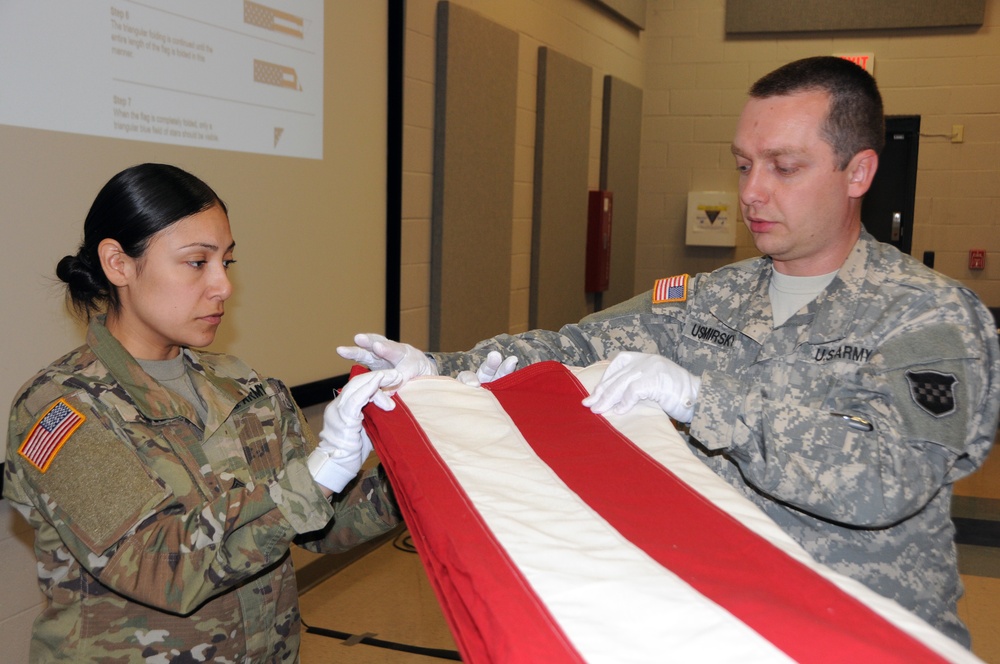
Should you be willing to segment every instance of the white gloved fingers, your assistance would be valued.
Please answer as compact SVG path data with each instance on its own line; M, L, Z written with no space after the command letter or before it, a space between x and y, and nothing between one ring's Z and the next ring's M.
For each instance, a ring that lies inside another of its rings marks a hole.
M390 392L383 388L376 392L372 399L372 402L375 406L384 411L390 411L394 409L396 405L394 401L392 400Z
M372 343L372 350L375 355L382 358L388 362L395 366L406 357L406 348L404 344L392 341L385 338L380 338Z
M477 388L483 384L495 381L508 375L514 371L519 359L515 356L503 357L501 353L495 350L490 351L475 373L471 371L463 371L456 375L456 379L464 384Z
M660 355L632 352L622 352L613 359L592 394L581 402L598 415L611 410L619 414L627 412L641 400L650 400L656 402L666 414L681 422L690 422L693 415L694 405L700 385L700 380L672 361Z
M324 410L324 425L319 437L321 442L310 455L307 465L315 481L333 491L339 492L356 476L365 460L372 451L372 444L362 427L362 409L371 401L380 406L393 403L382 390L384 386L398 382L400 378L396 370L384 370L362 374L350 380L341 392Z
M361 435L361 443L362 441L360 458L362 463L366 460L373 450L373 445L367 433L362 428Z
M371 401L376 400L378 406L384 410L391 410L394 406L389 397L380 391L383 386L394 384L400 380L398 372L394 370L381 370L358 375L349 381L337 397L324 409L324 425L320 435L321 440L325 438L344 440L352 437L359 431L362 418L361 409Z
M402 381L406 381L418 376L429 375L438 375L436 365L423 353L411 345L386 339L382 337L372 343L372 349L375 354L389 362L401 373Z
M372 370L391 369L395 363L379 355L374 348L375 344L387 340L384 336L373 333L360 333L355 335L354 339L356 346L339 346L336 350L341 357L361 364Z
M638 375L624 368L616 369L612 363L597 385L591 395L583 400L583 405L589 408L596 414L602 414L613 409L617 412L625 412L633 406L638 399L632 384L638 379ZM619 407L627 402L628 406L622 411Z
M504 377L512 373L516 370L519 360L516 356L509 356L504 359L495 370L489 380L484 382L491 382Z
M341 392L328 408L333 407L339 414L341 421L347 424L361 423L361 409L375 397L385 378L386 371L372 371L350 379Z
M503 356L499 352L494 350L489 352L485 360L480 365L477 371L477 375L487 377L494 375L497 369L503 361Z
M390 368L390 365L378 358L371 352L355 346L340 346L336 348L336 352L343 358L365 366L370 369L375 370Z
M467 370L458 373L455 378L460 382L471 387L479 387L481 383L476 373Z
M619 352L608 365L603 375L591 394L582 401L582 405L591 409L593 413L600 414L606 412L617 404L622 394L630 381L622 378L628 374L627 370L632 361L630 352Z

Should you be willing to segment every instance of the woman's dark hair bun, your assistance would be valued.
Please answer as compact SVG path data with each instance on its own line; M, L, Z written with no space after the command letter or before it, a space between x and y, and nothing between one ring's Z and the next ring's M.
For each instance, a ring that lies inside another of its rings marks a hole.
M92 262L81 258L77 255L67 255L58 262L56 269L56 274L59 279L66 284L68 296L75 309L80 313L84 315L91 311L96 310L107 297L108 283L98 264L96 274Z

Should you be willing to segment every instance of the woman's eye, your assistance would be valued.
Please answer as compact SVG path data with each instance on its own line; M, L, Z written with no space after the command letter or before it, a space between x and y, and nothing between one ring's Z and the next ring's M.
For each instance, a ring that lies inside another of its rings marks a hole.
M224 260L223 263L224 268L228 270L229 268L237 262L235 259L227 259L229 260Z
M206 261L200 260L198 261L188 261L188 264L193 267L197 269L201 268L205 265Z

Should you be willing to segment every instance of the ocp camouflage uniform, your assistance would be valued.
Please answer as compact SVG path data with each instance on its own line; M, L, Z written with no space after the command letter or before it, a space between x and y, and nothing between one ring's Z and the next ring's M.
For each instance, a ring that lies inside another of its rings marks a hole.
M316 552L338 552L390 530L400 519L378 469L367 472L329 503L312 479L304 461L316 440L283 383L261 377L235 357L184 350L197 395L207 404L208 421L203 423L193 406L149 377L98 319L89 326L86 344L53 363L26 385L11 411L4 494L34 527L40 587L49 600L33 627L31 662L297 662L300 620L295 579L289 549L292 539ZM24 439L55 404L66 413L73 409L85 418L57 452L44 473L18 451Z
M581 367L606 358L621 350L662 354L701 377L702 383L688 436L692 449L707 464L758 505L818 560L895 600L964 645L971 639L955 610L961 591L950 511L952 483L977 469L987 456L996 432L1000 402L1000 352L992 316L971 291L864 233L833 281L816 299L774 329L768 289L772 265L768 258L752 259L690 278L686 301L653 306L649 292L556 332L534 331L516 336L502 335L481 343L469 354L431 354L444 375L475 368L492 348L522 358L522 364L550 359Z

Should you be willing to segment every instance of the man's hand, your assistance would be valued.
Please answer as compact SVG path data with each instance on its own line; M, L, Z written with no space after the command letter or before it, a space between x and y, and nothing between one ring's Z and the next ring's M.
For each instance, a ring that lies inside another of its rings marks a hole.
M381 388L400 382L399 373L390 369L362 374L349 381L342 391L324 410L324 423L318 447L312 452L308 460L308 467L315 481L333 492L339 492L357 475L363 463L372 450L372 445L361 425L363 417L360 410L371 401L384 410L392 410L396 405Z
M341 357L357 362L373 370L396 369L400 376L398 388L403 383L415 377L425 375L438 375L437 368L429 358L413 346L390 340L381 335L370 333L360 333L353 338L357 346L341 346L336 349Z
M476 372L462 371L455 378L463 383L475 387L507 376L515 370L519 359L515 356L504 357L497 351L490 351L487 357Z
M592 394L583 400L582 404L598 415L611 410L617 413L626 413L640 400L651 400L659 404L666 414L679 422L686 423L691 422L701 380L670 360L659 355L633 352L621 352L612 361Z

